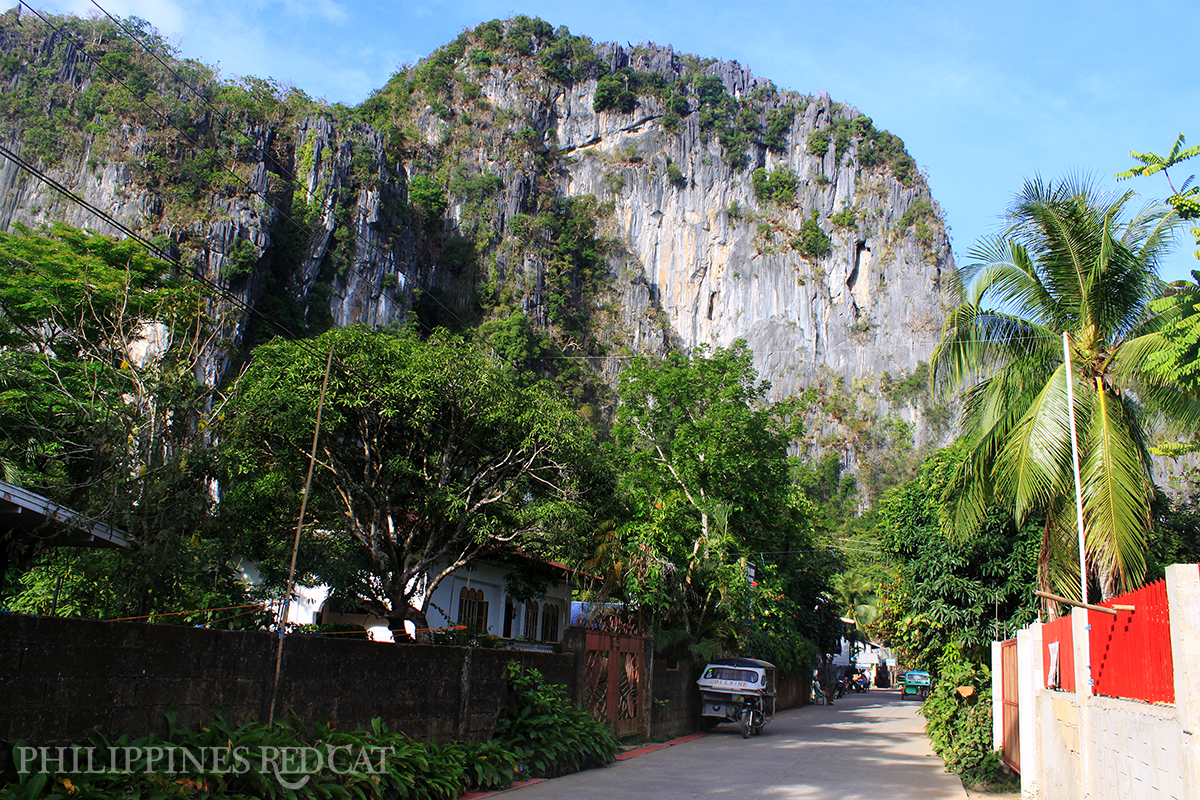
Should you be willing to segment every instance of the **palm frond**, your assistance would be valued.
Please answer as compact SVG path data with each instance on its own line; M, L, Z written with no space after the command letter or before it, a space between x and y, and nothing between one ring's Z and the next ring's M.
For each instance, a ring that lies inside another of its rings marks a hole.
M1052 499L1064 490L1065 475L1069 475L1071 451L1065 366L1060 366L1015 426L997 455L994 480L1005 496L1012 498L1015 517L1019 525L1032 510L1046 507Z
M1145 443L1134 419L1134 413L1118 398L1105 391L1095 391L1093 395L1095 406L1081 468L1085 518L1088 522L1088 549L1098 575L1116 577L1118 586L1129 587L1137 585L1145 574L1146 535L1150 524L1150 504L1153 498L1153 488Z

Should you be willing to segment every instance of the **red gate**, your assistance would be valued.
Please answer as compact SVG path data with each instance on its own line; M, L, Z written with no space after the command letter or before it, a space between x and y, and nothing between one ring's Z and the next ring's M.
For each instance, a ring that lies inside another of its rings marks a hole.
M645 714L643 694L646 681L644 658L648 639L644 637L587 631L584 667L584 708L596 718L607 723L618 736L642 733Z
M1018 672L1017 643L1014 638L1001 643L1002 733L1002 761L1016 772L1020 774L1020 742L1019 733Z

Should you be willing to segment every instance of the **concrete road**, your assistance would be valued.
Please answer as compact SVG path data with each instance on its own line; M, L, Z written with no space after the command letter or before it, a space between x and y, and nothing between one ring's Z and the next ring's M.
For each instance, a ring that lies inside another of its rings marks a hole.
M719 797L789 800L796 798L827 798L831 800L966 799L966 794L958 777L944 772L943 762L933 754L915 700L902 701L895 690L873 690L839 699L834 706L809 706L780 713L760 734L744 741L734 726L719 726L711 735L594 770L582 772L511 791L512 800L658 800Z

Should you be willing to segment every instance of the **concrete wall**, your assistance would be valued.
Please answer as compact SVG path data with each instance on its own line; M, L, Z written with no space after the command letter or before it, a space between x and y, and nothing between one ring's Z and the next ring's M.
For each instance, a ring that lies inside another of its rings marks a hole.
M277 639L270 633L221 631L165 625L120 623L0 614L0 740L25 740L39 745L80 741L97 731L107 734L166 732L163 711L174 705L180 722L192 726L219 710L234 724L267 719ZM505 668L510 661L540 670L547 680L574 693L575 655L364 641L292 635L284 639L276 716L293 709L303 720L331 719L345 730L367 725L376 717L417 739L487 739L506 699Z
M1133 700L1097 696L1091 693L1089 632L1086 611L1076 608L1071 616L1077 692L1050 690L1043 685L1041 624L1035 624L1017 634L1022 797L1071 800L1200 800L1200 769L1196 725L1200 718L1200 569L1195 564L1169 566L1167 579L1176 703L1154 704ZM1003 690L998 648L993 648L993 692L999 698Z
M702 667L683 662L669 663L661 659L655 659L653 666L653 701L651 705L650 738L674 737L688 734L697 730L701 712L699 690L696 681L702 671Z

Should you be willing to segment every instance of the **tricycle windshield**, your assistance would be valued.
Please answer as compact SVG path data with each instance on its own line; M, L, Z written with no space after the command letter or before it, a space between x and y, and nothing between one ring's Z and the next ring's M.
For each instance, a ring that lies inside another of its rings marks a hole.
M716 680L737 681L749 683L762 683L759 673L754 670L722 666L709 666L703 674L702 679L707 680Z

